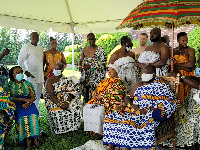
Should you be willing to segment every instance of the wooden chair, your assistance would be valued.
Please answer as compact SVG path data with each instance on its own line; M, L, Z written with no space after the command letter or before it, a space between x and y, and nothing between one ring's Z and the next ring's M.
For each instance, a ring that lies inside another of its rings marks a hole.
M175 150L176 141L177 141L175 129L176 129L177 122L176 117L176 111L171 117L160 123L158 127L155 128L156 145L157 145L162 142L170 138L172 138L173 142L173 150ZM177 74L177 77L171 77L159 76L160 79L166 81L169 85L172 90L177 97L178 91L178 85L180 82L180 74Z

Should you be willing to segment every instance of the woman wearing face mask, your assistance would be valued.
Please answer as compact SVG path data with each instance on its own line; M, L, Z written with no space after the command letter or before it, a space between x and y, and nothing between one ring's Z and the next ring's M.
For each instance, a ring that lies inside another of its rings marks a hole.
M109 150L114 150L115 146L126 147L126 150L130 150L132 148L144 148L155 149L155 136L154 129L160 122L165 120L165 119L170 117L175 111L179 103L171 90L168 85L155 76L156 71L155 67L151 65L147 65L143 70L142 78L142 82L137 83L130 92L125 98L125 102L127 106L123 112L116 111L112 113L107 115L104 119L103 130L103 144L109 144Z
M53 74L54 72L54 76L53 76L47 80L46 85L46 89L47 93L43 96L45 96L46 109L47 108L50 118L53 124L53 128L56 134L66 133L67 132L76 130L80 127L81 121L81 99L79 93L80 95L80 87L78 83L74 83L72 79L73 78L64 77L62 74L65 65L59 62L54 66Z
M50 43L51 49L48 50L44 52L44 68L45 66L44 73L44 79L46 83L47 79L48 79L54 75L53 72L54 65L58 62L62 62L65 66L66 68L66 61L63 53L58 50L57 49L57 43L56 39L55 39L52 37L50 37Z
M27 148L29 148L31 144L31 143L32 138L34 143L38 148L40 145L38 138L40 133L40 129L38 117L39 113L34 103L32 103L36 100L35 93L33 86L30 82L26 81L22 78L24 78L23 72L20 66L16 66L12 68L11 68L9 72L9 75L10 81L5 84L4 89L13 100L14 101L16 105L15 118L18 128L19 144L27 146Z

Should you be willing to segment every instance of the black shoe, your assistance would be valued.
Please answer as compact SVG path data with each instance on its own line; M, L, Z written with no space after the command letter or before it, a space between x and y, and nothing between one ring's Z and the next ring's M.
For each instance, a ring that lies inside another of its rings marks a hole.
M48 134L42 130L41 129L40 135L41 133L41 137L48 138Z

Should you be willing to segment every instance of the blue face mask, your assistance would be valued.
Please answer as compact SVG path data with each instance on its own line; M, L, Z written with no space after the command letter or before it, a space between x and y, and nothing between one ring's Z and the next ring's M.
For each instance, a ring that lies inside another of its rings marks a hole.
M62 70L54 70L56 69L53 70L54 76L60 76L62 74Z
M20 81L24 78L24 75L22 74L17 74L16 77L17 80Z

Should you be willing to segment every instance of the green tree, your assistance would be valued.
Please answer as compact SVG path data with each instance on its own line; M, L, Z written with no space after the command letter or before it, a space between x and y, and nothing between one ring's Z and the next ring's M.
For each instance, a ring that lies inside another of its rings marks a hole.
M195 49L195 51L196 61L198 59L198 55L199 51L198 53L198 48L200 48L200 27L197 27L189 33L188 42L188 46L189 46Z

